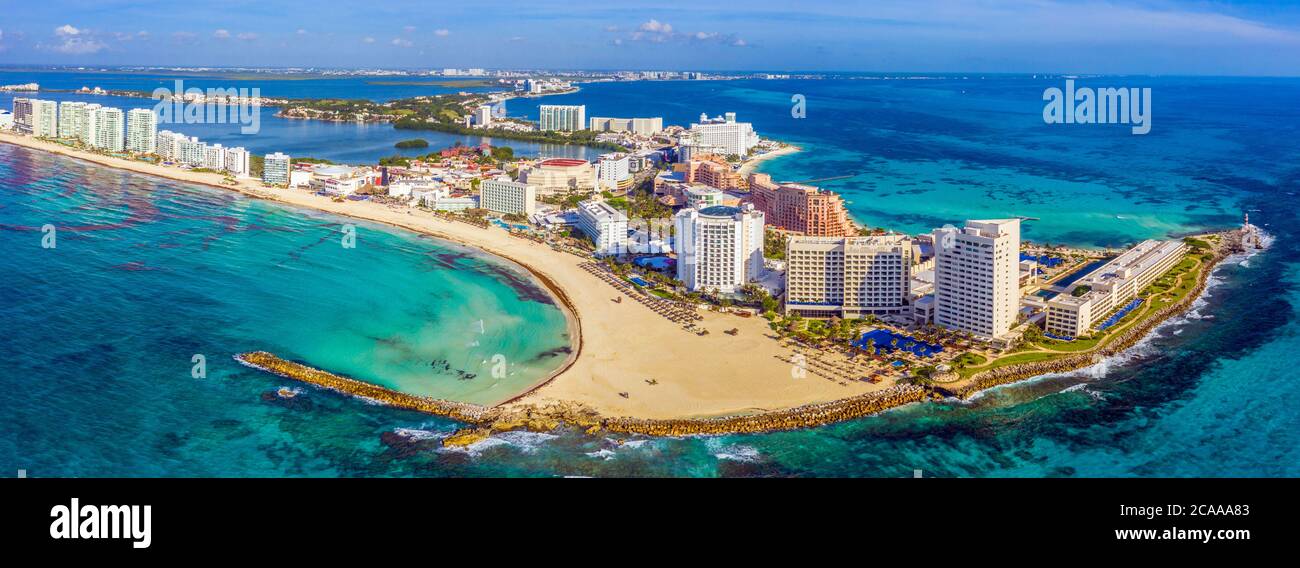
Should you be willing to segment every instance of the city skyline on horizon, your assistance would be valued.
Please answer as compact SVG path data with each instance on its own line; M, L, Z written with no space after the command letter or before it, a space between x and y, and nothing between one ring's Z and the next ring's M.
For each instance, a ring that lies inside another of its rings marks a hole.
M1257 0L1223 3L1171 0L1125 2L1000 0L975 4L945 0L922 7L895 0L874 3L809 1L796 10L770 0L755 1L742 12L723 6L670 2L613 8L597 2L512 1L486 6L429 6L406 0L362 8L328 0L309 16L284 3L241 2L176 11L161 2L71 0L9 12L0 26L0 65L12 66L321 68L326 69L430 69L453 68L610 70L643 69L726 71L1047 73L1300 76L1300 6L1280 6Z

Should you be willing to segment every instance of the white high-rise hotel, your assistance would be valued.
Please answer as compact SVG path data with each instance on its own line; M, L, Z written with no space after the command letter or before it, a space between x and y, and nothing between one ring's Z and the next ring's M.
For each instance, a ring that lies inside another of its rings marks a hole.
M537 188L533 185L512 181L507 177L485 180L480 183L480 208L504 214L519 214L531 216L536 210L536 200Z
M577 131L585 129L587 125L585 105L539 105L539 130L544 131Z
M577 227L592 240L599 255L622 254L627 251L627 242L628 220L627 216L603 201L589 200L578 203L578 216Z
M949 329L968 332L982 339L995 339L1005 336L1016 323L1019 301L1019 269L1020 221L1016 219L968 221L963 229L948 227L934 230L935 256L935 303L934 320L936 324Z
M857 318L870 314L881 316L908 313L912 242L906 235L883 235L878 236L845 237L792 236L786 245L786 312L815 317Z
M746 283L759 279L763 266L764 214L746 203L743 207L715 206L699 209L684 209L674 216L677 255L677 277L690 291L711 290L721 293L735 293Z
M155 154L157 146L157 115L150 109L139 108L130 110L127 114L127 123L126 146L129 151L145 154Z
M125 148L124 132L125 126L124 115L120 109L109 107L103 107L93 110L91 114L96 134L92 145L97 148L114 152L122 152Z
M744 123L736 122L736 113L729 112L723 117L710 119L706 114L701 114L699 123L692 124L689 130L689 136L694 145L717 148L727 155L745 156L759 141L759 137L754 131L751 123Z

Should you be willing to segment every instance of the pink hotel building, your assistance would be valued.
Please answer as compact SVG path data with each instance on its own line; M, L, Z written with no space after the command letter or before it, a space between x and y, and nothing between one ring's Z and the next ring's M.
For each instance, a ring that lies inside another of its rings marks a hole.
M752 202L756 208L764 213L767 223L779 229L811 236L841 237L857 235L857 229L849 219L842 199L839 195L811 186L789 183L777 183L772 181L769 174L750 174L749 181Z

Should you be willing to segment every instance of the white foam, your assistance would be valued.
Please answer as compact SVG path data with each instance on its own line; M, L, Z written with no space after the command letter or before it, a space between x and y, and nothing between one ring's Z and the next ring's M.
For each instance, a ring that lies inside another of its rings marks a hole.
M494 434L477 442L464 446L443 447L437 450L443 452L466 453L473 457L477 457L489 449L499 447L512 447L524 454L533 454L545 443L559 437L555 434L521 431L513 431Z
M733 445L724 445L716 438L711 438L706 441L706 447L713 456L720 460L728 460L742 462L756 462L761 460L761 453L755 448L751 446L735 444Z

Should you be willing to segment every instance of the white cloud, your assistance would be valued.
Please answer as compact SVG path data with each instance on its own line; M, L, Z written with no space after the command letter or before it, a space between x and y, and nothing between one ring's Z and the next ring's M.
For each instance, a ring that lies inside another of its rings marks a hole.
M372 44L376 42L375 38L371 37L366 37L361 41L368 44Z
M711 31L681 32L676 30L671 24L654 19L650 19L640 25L625 37L632 41L642 41L654 43L681 42L705 42L740 47L747 46L746 42L732 34L727 34ZM613 45L623 45L622 39L613 40ZM615 31L619 28L614 26L606 27L606 31Z
M105 49L107 45L91 36L89 30L77 28L69 24L65 24L54 29L54 33L59 42L47 48L53 51L71 55L82 55L96 53Z
M237 39L244 41L254 41L259 38L258 34L250 32L244 32L237 35Z
M644 32L670 34L673 32L673 27L669 24L660 22L655 19L652 19L638 26L638 30Z
M401 38L393 38L391 42L392 45L404 48L409 48L413 46L413 42L409 40Z
M308 33L306 29L298 28L295 33L298 35L305 35Z
M229 31L225 29L218 29L213 32L213 37L221 40L228 39L232 36Z
M417 27L410 25L408 25L403 27L404 34L405 33L411 33L415 31Z
M64 25L54 29L56 36L63 37L68 37L80 35L83 31L69 24L64 24Z
M438 29L434 32L436 36L443 37L449 36L451 32L447 29Z

